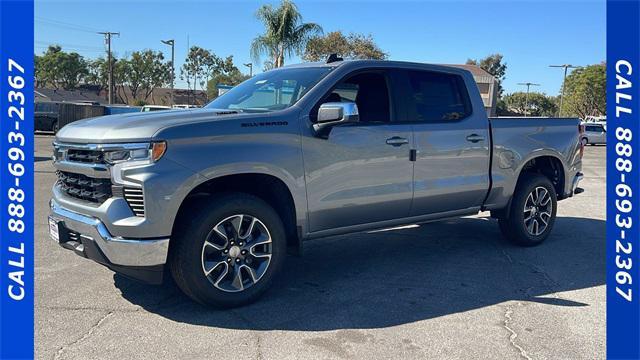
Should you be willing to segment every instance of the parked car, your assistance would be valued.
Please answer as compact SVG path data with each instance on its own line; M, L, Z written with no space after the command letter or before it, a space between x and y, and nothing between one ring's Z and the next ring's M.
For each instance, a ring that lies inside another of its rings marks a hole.
M59 129L59 121L58 103L54 102L36 102L34 109L34 129L37 131L53 131L55 134Z
M304 240L423 222L490 211L504 236L518 245L533 246L544 242L554 227L558 202L580 192L582 148L579 119L521 118L488 119L476 84L470 72L454 67L387 61L331 61L286 67L259 74L228 91L202 109L192 111L118 115L72 123L59 131L54 143L54 163L59 179L54 188L49 221L51 237L63 247L126 275L159 284L166 268L186 295L203 304L227 307L250 303L264 293L283 266L286 250L299 253Z
M171 106L173 107L171 108L176 109L189 109L198 108L200 107L196 105L180 104L176 104Z
M606 124L594 122L583 123L585 130L582 136L581 140L584 145L593 144L591 145L602 144L606 144Z
M154 105L144 105L140 110L140 112L149 112L156 111L169 110L172 108L168 106Z
M142 108L137 106L119 105L106 105L105 108L105 115L111 115L128 113L135 112L140 112Z

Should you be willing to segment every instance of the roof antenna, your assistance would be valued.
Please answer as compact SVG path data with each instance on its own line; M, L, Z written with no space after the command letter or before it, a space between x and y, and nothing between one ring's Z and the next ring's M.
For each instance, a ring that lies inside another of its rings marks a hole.
M331 53L327 58L326 62L327 64L339 61L343 61L343 58L338 56L336 53Z

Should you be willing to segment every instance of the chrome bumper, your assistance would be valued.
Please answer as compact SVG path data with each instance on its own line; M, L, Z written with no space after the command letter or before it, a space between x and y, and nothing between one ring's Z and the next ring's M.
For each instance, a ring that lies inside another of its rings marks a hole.
M579 194L585 191L584 190L584 189L578 187L580 182L583 178L583 174L580 172L578 172L574 177L572 184L572 189L571 196L575 194Z
M50 203L50 217L60 224L75 233L77 240L72 247L64 244L61 238L60 246L82 253L84 249L83 241L93 242L100 250L108 262L114 265L123 266L144 267L162 265L166 263L169 244L169 238L146 240L129 239L112 236L100 220L65 209L52 199Z

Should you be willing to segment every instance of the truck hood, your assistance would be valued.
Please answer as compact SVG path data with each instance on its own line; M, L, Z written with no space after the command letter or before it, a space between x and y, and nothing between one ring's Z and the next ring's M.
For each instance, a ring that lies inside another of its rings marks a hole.
M197 109L195 110L174 110L139 113L129 113L105 116L80 120L71 123L60 129L56 135L56 139L61 142L84 143L129 142L140 142L149 141L161 129L174 125L204 121L213 121L221 119L229 119L233 117L241 117L246 114L238 114L232 111L217 109Z

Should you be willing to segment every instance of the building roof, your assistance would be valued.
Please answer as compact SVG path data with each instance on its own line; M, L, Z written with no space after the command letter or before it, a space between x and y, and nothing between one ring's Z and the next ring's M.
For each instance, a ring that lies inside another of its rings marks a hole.
M476 65L466 64L444 64L442 65L449 66L459 68L461 68L469 71L475 76L492 76L490 73L480 67Z
M96 92L84 89L78 90L53 89L47 88L36 88L34 92L36 101L45 101L68 102L89 102L106 103L105 99L99 96Z
M106 90L84 88L75 90L71 90L44 88L35 88L35 102L67 102L71 103L86 102L98 103L104 105L108 103ZM199 90L196 91L183 89L174 89L174 104L193 104L204 105L207 101L207 96L205 91ZM149 105L169 105L171 89L165 88L156 88L146 100ZM130 89L127 87L117 87L113 97L116 104L128 101L133 103Z
M200 90L196 90L178 89L174 89L174 104L189 104L204 105L208 102L206 91ZM157 105L169 105L171 96L171 88L155 88L152 94L147 101L148 102Z
M201 90L197 90L175 89L174 92L174 104L190 104L203 105L207 103L207 93ZM149 96L144 102L149 105L170 105L171 101L170 99L171 89L167 88L155 88ZM114 95L114 102L119 103L128 103L133 104L135 101L128 86L117 86ZM107 94L107 90L102 90L99 95L103 98L103 102L106 102ZM144 95L140 91L137 98L139 98Z

